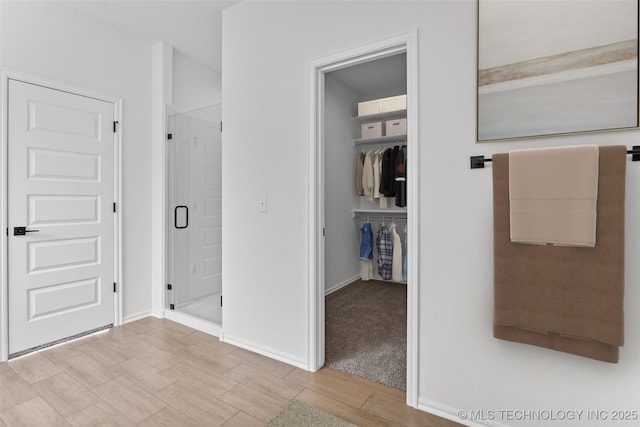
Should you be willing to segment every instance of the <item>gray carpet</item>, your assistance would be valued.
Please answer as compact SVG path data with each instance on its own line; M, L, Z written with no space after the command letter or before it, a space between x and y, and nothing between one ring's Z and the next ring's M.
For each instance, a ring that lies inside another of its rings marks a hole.
M326 329L325 336L325 363L330 367L406 391L406 294L406 285L379 281L364 281L359 280L325 297L325 306Z
M309 406L303 403L294 400L283 410L266 425L266 427L310 427L314 426L335 427L355 427L355 425L315 408Z

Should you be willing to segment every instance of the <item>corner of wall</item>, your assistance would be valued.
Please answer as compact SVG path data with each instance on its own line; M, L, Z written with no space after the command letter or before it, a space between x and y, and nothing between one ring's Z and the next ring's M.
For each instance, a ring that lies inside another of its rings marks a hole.
M151 175L151 201L152 205L151 216L151 288L151 314L157 317L163 317L164 305L165 247L165 195L166 191L165 178L165 106L172 104L173 92L172 82L173 54L172 46L164 42L158 42L152 46L152 94L151 105L152 116Z

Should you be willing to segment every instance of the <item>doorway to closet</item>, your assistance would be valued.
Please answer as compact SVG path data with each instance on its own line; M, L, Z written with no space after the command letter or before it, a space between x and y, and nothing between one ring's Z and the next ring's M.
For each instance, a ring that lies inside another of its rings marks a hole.
M312 305L310 363L313 370L328 365L359 376L406 390L407 405L417 407L417 239L418 197L417 182L417 34L413 32L356 48L311 62L312 88L313 149L309 160L313 183L311 187L311 225L316 227L309 237L312 243L310 256L313 291L310 296ZM370 157L365 167L372 167L374 157L381 159L386 151L403 151L405 157L403 183L405 200L396 200L395 195L363 194L357 177L361 174L358 164L359 156ZM376 239L380 229L398 235L397 247L405 252L404 269L398 266L394 272L379 270ZM405 100L406 106L376 114L358 111L359 103L400 96ZM375 123L378 128L399 120L406 124L406 130L388 135L383 129L378 135L362 135L363 128ZM369 270L361 257L362 228L366 224L370 225L373 250Z
M166 275L167 281L165 313L166 317L218 336L222 321L222 277L221 156L221 104L184 113L168 115L167 154L167 206Z
M325 165L332 172L324 174L325 224L325 365L402 390L406 390L406 255L407 215L405 166L407 145L406 128L406 52L393 55L325 73L324 149Z

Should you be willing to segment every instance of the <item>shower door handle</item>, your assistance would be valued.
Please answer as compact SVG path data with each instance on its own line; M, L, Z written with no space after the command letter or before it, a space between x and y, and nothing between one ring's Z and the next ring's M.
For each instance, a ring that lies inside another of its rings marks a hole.
M174 227L177 229L185 229L188 227L189 219L189 211L188 207L183 205L180 205L175 207L174 212ZM185 214L184 215L184 225L180 226L178 224L178 215L179 209L184 209Z

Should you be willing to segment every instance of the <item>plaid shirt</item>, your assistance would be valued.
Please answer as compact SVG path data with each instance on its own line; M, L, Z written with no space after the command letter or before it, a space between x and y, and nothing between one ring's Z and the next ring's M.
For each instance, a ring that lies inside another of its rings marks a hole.
M377 248L378 256L377 262L379 275L385 280L390 280L392 277L392 262L393 252L391 238L388 230L385 225L381 224L377 232L376 244Z

